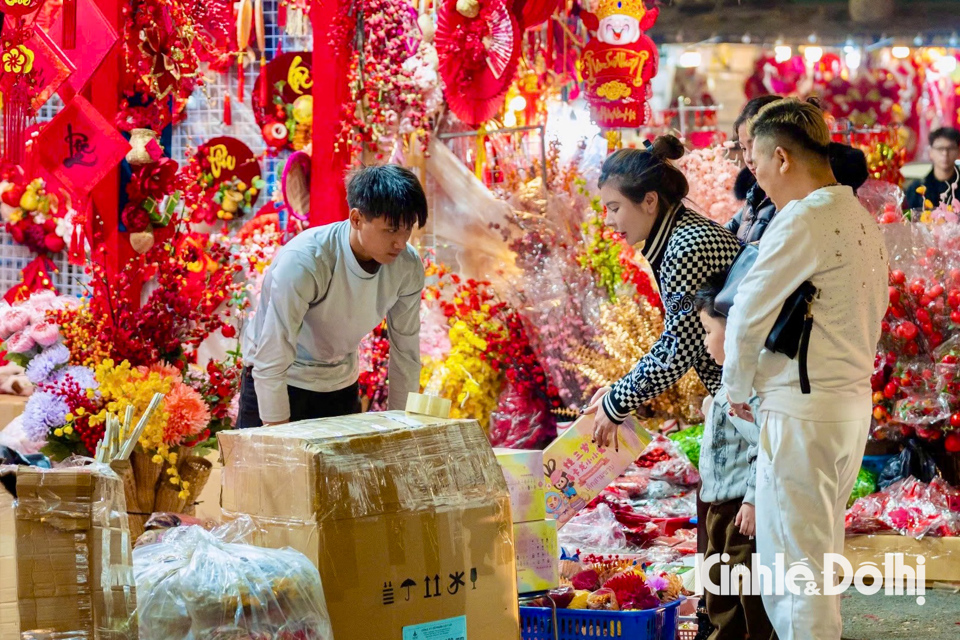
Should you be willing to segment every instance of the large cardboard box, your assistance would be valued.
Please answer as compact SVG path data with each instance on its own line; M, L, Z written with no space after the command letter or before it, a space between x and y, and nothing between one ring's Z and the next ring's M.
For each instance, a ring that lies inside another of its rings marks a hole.
M543 520L539 521L514 524L514 534L517 553L517 571L518 591L523 594L550 590L559 586L559 548L557 530L557 522L553 520Z
M497 460L502 468L510 496L513 523L541 521L546 518L544 483L543 452L538 450L520 450L497 448L495 452Z
M107 466L92 466L47 470L30 467L4 467L0 472L16 474L16 500L2 487L0 501L0 640L19 640L22 636L85 638L92 640L134 640L138 635L135 585L122 482Z
M960 582L960 538L942 538L926 537L919 540L898 534L851 535L845 538L844 557L851 563L854 573L861 564L872 562L883 571L885 554L903 554L903 561L906 566L916 568L918 557L923 556L923 562L925 582Z
M256 543L270 547L290 546L309 556L318 566L336 640L408 640L414 637L441 640L516 640L519 636L515 553L508 493L504 477L482 430L475 421L446 420L396 412L336 418L218 434L223 465L221 502L225 519L249 514L258 526Z

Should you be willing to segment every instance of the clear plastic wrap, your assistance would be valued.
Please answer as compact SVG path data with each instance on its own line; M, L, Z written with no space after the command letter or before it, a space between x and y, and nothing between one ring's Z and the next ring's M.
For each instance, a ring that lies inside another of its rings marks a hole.
M123 488L120 478L107 466L84 459L72 458L55 470L23 466L0 468L0 475L16 475L16 501L4 488L0 488L0 584L14 589L0 589L0 610L14 613L13 628L20 632L15 636L37 640L133 640L137 638L137 595L133 573Z
M900 187L890 182L876 179L868 179L857 191L857 196L862 206L870 212L879 223L886 224L896 223L903 221L902 208L904 193Z
M926 536L937 537L951 537L960 536L960 490L951 486L940 477L936 477L928 485L910 476L893 484L881 491L857 500L846 513L846 529L848 534L864 534L893 530L919 540Z
M648 446L643 455L637 460L636 464L641 467L649 467L651 480L660 480L674 485L685 486L696 486L700 480L699 472L691 463L684 452L678 447L677 443L663 435L659 433Z
M594 510L583 512L575 516L558 531L559 546L571 554L581 551L595 553L617 553L627 550L627 541L623 525L618 522L613 512L607 504L601 504Z
M485 434L475 420L451 420L400 411L323 419L271 427L218 433L222 463L221 504L226 521L248 514L256 524L252 543L269 548L290 547L304 554L319 568L333 631L337 638L400 637L402 627L448 617L467 616L467 635L506 635L518 625L516 551L513 539L509 494L504 476ZM422 597L443 590L443 597ZM427 574L436 578L425 584Z
M135 575L140 591L139 609L140 637L146 640L196 640L229 638L235 640L269 638L288 640L329 640L333 638L318 571L304 555L290 549L276 550L226 542L198 525L171 529L161 542L136 549L133 554Z

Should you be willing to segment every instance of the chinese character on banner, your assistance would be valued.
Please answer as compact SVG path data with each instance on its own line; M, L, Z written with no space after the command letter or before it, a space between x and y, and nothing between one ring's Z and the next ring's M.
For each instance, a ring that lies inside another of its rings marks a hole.
M117 166L131 148L122 135L84 98L77 96L51 121L41 129L37 142L41 164L68 189L76 202L82 202L108 173Z
M651 80L657 74L659 58L658 51L652 39L644 33L653 26L659 14L659 8L647 9L642 0L600 0L596 14L581 12L580 16L586 26L594 35L584 49L581 62L587 101L591 104L592 115L597 125L604 128L637 127L645 123L651 114L647 102L652 96Z

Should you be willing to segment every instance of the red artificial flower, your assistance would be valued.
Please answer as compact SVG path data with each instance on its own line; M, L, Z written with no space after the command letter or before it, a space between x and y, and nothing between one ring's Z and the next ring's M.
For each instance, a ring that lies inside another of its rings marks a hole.
M145 231L151 222L149 214L145 210L141 208L139 203L135 204L131 203L124 210L121 216L122 221L128 232L133 233L137 233Z
M131 201L138 204L147 198L152 198L158 201L173 190L174 182L179 166L175 160L164 157L157 162L139 167L132 176L127 186L127 194Z
M66 245L62 238L54 233L49 233L45 236L44 243L48 252L56 254L64 250Z

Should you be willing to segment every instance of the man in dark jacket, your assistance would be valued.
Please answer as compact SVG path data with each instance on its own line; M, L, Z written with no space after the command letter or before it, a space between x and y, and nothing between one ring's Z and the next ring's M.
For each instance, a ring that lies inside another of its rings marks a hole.
M955 164L960 156L960 131L949 126L932 131L929 136L929 153L934 169L921 181L913 181L905 190L904 209L936 208L942 203L950 204L954 198L954 190L960 183L960 172ZM925 200L929 202L925 208Z

